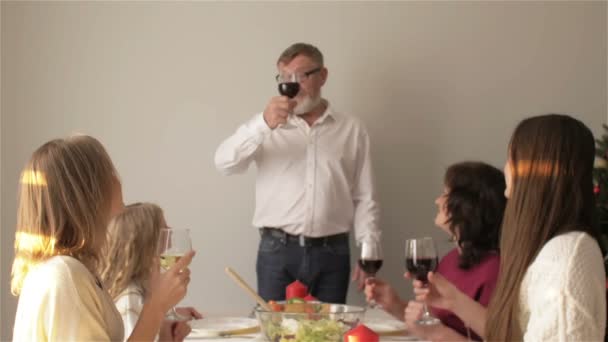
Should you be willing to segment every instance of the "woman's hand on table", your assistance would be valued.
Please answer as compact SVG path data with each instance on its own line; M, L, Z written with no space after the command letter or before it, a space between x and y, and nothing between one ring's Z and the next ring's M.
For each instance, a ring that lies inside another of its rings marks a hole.
M441 323L434 325L419 325L416 321L420 319L424 311L423 303L414 301L409 301L404 311L404 321L405 321L408 333L409 333L425 340L429 340L434 342L445 341L468 341L466 337L461 335L457 332Z
M180 342L184 340L191 332L191 328L187 321L175 321L165 320L162 324L159 333L159 341L168 342Z
M202 319L203 315L194 308L192 307L178 307L177 306L176 311L180 316L189 318L190 319Z

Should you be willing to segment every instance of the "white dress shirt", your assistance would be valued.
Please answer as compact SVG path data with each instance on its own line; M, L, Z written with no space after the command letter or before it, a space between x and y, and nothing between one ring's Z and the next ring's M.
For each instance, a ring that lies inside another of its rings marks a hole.
M335 112L328 104L325 113L310 126L299 116L289 115L287 123L273 130L268 127L261 113L257 114L220 145L216 152L215 163L219 171L227 175L245 172L253 161L258 169L256 183L256 205L253 221L254 227L274 227L282 229L287 233L309 237L320 237L347 232L354 228L357 243L379 243L381 233L379 227L379 208L376 200L370 154L369 136L363 124L358 119Z

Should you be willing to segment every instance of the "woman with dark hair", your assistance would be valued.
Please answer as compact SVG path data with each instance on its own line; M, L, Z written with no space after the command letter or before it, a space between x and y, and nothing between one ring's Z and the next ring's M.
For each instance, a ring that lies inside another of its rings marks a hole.
M505 171L506 185L505 195L509 198L500 237L501 259L501 270L495 292L487 310L466 296L441 275L430 272L428 288L424 288L421 282L413 281L418 300L425 300L430 305L453 311L488 341L600 341L604 339L606 320L605 274L602 256L593 227L594 202L592 176L595 148L592 132L582 122L565 115L551 114L524 119L517 127L511 139Z
M482 162L462 162L449 167L444 176L444 190L435 202L438 208L435 225L446 232L456 244L455 248L442 258L437 270L471 298L484 306L488 304L496 283L499 267L498 240L506 200L504 196L505 184L503 173L496 168ZM402 301L391 286L378 279L369 279L366 288L367 300L374 300L393 316L406 321L410 332L422 338L436 341L465 339L470 333L460 319L449 311L431 308L434 315L441 320L441 324L424 327L416 325L409 317L417 317L422 310L422 303ZM473 332L471 338L481 340Z

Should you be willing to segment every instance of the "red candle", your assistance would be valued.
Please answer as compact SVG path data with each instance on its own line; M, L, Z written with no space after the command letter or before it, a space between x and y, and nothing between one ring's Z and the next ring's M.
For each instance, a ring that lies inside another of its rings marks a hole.
M354 328L348 331L344 336L344 342L379 342L379 335L364 325L360 324Z
M292 283L286 287L286 299L288 300L295 297L302 298L302 299L307 296L308 291L307 286L297 280Z
M307 301L317 301L319 300L310 294L308 294L303 298Z

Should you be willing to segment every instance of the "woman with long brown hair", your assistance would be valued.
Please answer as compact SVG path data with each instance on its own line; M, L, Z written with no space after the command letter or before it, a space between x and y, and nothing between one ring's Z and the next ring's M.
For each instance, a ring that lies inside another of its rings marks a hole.
M21 174L20 192L15 243L15 257L12 269L11 290L19 299L13 333L14 341L123 341L123 326L121 317L106 289L99 279L98 265L106 239L106 228L111 218L123 209L121 185L112 161L100 142L89 136L78 135L63 139L55 139L44 144L35 151ZM165 313L185 296L190 277L188 266L195 252L190 252L172 268L157 278L129 340L153 341L162 323Z
M481 336L490 341L599 341L604 339L606 323L606 296L603 260L593 225L594 204L592 174L595 151L595 143L591 131L580 121L565 115L551 114L524 119L517 127L511 139L505 171L507 204L500 240L501 259L500 272L496 289L487 310L465 296L439 274L429 273L429 287L425 289L420 281L413 281L417 300L426 300L429 305L452 310L467 323Z

